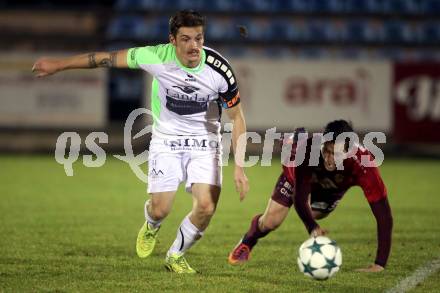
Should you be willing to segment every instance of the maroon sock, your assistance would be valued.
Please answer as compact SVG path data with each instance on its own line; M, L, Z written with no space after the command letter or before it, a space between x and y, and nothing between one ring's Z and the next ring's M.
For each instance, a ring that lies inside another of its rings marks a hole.
M242 242L243 243L247 245L252 249L254 245L256 245L258 241L258 239L265 237L270 231L262 232L259 228L258 221L262 214L258 214L260 215L257 215L252 219L250 228L244 236Z

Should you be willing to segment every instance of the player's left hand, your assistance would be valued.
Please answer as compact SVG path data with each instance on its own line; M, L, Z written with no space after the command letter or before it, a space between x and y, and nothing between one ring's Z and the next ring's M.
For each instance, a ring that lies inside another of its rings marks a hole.
M236 191L240 193L240 202L244 199L246 195L249 190L249 184L247 176L246 176L242 167L236 166L234 172L234 179L236 190Z
M384 270L384 267L381 266L377 264L372 264L368 266L365 268L360 268L355 270L358 272L367 272L375 273L380 272Z
M312 231L310 234L311 238L312 237L324 236L327 235L329 231L326 229L322 228L318 226L319 227L317 227L313 230Z

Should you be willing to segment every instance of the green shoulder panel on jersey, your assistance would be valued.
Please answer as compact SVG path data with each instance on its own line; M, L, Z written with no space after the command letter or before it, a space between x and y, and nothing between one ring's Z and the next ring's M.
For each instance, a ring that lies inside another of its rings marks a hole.
M175 59L175 48L172 44L168 43L169 44L162 44L154 46L137 47L129 49L127 55L127 63L129 68L139 68L142 64L146 65L166 63L171 61Z
M151 107L153 114L153 122L155 126L160 118L161 108L161 102L159 96L159 85L157 79L154 78L152 83L151 100Z

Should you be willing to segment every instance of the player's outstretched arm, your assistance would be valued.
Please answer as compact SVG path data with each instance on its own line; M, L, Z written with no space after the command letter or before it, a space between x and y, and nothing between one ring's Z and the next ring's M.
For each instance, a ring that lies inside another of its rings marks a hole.
M232 140L232 144L234 153L235 163L234 174L234 178L235 186L237 191L240 195L240 200L243 200L249 190L249 184L247 176L245 175L243 167L245 150L246 145L239 145L238 141L239 141L240 136L245 135L246 131L246 126L244 116L240 104L226 110L229 117L233 123Z
M358 269L357 271L364 272L378 272L383 271L385 267L390 253L391 245L393 220L390 206L387 198L386 197L376 202L370 203L371 209L376 219L377 225L378 245L375 263L365 268Z
M38 77L42 77L54 74L61 71L71 69L85 69L102 67L107 68L115 67L116 68L127 68L127 50L119 50L121 51L105 52L94 52L67 57L52 58L48 57L42 57L35 62L32 68L32 72Z
M296 170L295 183L291 182L295 189L295 195L293 199L293 203L296 211L298 215L303 222L309 234L313 237L326 235L328 231L325 229L321 228L315 220L310 206L309 199L309 194L311 194L311 176L310 172L303 167L299 166Z

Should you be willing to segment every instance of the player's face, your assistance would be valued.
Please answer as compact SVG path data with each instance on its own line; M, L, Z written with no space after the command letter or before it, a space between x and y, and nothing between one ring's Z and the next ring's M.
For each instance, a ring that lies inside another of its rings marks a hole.
M193 68L198 66L201 60L202 53L204 41L203 26L198 26L196 27L180 27L177 32L176 37L170 34L170 41L176 48L176 53L177 57L182 64L187 67Z
M337 162L341 162L345 155L344 148L344 143L339 143L327 142L323 144L322 149L322 153L324 161L324 166L327 171L332 171L336 170L336 164ZM336 157L337 159L334 158Z

